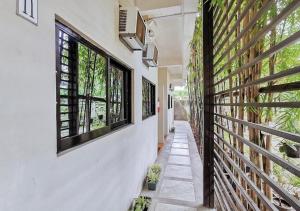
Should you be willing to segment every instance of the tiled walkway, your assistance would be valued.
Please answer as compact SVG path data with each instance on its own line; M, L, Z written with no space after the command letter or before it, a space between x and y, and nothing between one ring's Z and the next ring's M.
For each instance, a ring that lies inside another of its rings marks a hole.
M175 122L175 133L168 135L167 142L158 157L157 162L161 164L162 168L162 174L156 191L148 191L145 189L142 194L147 195L152 197L152 202L150 211L191 211L206 210L201 205L203 200L202 187L202 164L197 150L195 141L193 137L191 129L188 123L183 121Z

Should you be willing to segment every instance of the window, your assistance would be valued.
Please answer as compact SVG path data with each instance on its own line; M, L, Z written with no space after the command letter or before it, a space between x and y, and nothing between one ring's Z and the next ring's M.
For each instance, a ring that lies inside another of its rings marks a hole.
M173 97L171 95L171 103L170 101L171 105L170 107L173 108Z
M130 95L131 91L130 80L130 70L120 64L110 57L105 53L60 23L56 23L56 33L57 85L57 128L58 152L65 150L105 134L117 127L130 123L131 100Z
M170 95L168 95L168 109L170 109L171 108Z
M142 95L143 99L142 106L142 115L143 119L145 119L151 116L155 115L155 99L156 101L155 92L155 85L153 84L148 80L144 78L142 80Z

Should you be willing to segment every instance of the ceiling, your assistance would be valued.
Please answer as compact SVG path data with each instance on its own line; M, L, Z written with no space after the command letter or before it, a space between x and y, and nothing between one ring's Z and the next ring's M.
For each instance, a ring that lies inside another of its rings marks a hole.
M159 61L159 67L167 68L170 74L170 77L174 85L184 85L186 80L187 72L186 66L188 65L190 52L189 47L189 43L192 38L194 30L198 1L199 0L135 0L136 6L140 9L141 13L145 18L148 24L151 23L150 28L152 28L155 34L155 40L159 53L158 63Z

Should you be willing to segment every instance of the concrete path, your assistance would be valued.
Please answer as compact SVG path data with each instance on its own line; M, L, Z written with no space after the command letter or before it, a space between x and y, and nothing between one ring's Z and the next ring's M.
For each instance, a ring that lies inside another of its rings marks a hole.
M201 206L203 201L202 184L202 177L203 173L202 164L190 126L186 121L175 121L175 133L169 135L164 147L158 156L157 163L161 164L162 168L161 177L156 191L148 191L146 186L141 194L152 197L152 202L150 211L192 211L207 210Z

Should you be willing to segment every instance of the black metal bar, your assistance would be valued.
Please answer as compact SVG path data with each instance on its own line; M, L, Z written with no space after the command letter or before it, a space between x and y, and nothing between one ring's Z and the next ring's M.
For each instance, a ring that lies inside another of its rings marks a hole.
M220 183L217 177L214 178L216 178L215 180L215 184L216 190L218 190L222 200L223 204L224 204L227 211L232 210L233 205L234 207L232 200L231 200L227 197L229 196L225 194L225 193L229 194L228 193L221 189L221 185L218 183ZM228 204L230 203L231 205ZM235 208L234 210L236 210Z
M282 84L278 85L274 85L266 87L263 87L259 89L259 92L262 93L266 93L281 92L292 91L299 90L300 88L300 82L293 82L291 83Z
M296 176L300 177L300 167L297 166L281 158L275 154L274 154L259 146L251 142L245 138L241 136L234 133L228 129L221 125L217 123L214 124L234 137L238 139L238 141L240 141L247 145L252 149L273 161Z
M231 1L228 7L226 7L226 10L224 14L222 19L221 20L218 24L217 26L214 26L214 28L216 27L217 29L217 30L214 34L213 36L216 37L219 35L219 36L223 36L222 35L223 30L226 30L226 25L228 25L231 21L231 19L228 20L226 24L222 27L222 24L223 26L225 19L226 21L226 18L229 13L229 12L235 1L236 0L231 0ZM221 29L222 29L222 33L221 31L220 35L218 34ZM233 16L236 14L232 13L232 17ZM240 3L241 0L239 0Z
M230 205L229 205L231 209L228 210L230 210L241 211L239 210L238 210L230 195L229 194L227 189L217 171L215 171L215 175L216 181L215 179L216 185L217 186L219 186L218 189L222 189L221 194L222 195L224 199L226 198ZM225 194L225 198L224 197Z
M233 76L256 64L264 59L273 55L284 48L294 43L298 40L300 39L300 31L299 31L297 32L296 32L292 35L279 43L276 45L270 48L256 57L248 63L244 65L236 70L232 72L222 79L214 83L214 87L215 86L223 82Z
M224 204L223 199L220 195L220 191L216 188L216 190L215 191L218 204L219 204L222 211L229 211L224 208ZM222 201L223 203L221 203Z
M215 76L216 75L236 58L241 55L252 46L260 39L269 31L274 27L281 21L287 17L289 15L300 5L300 1L296 0L294 0L294 1L281 11L281 13L277 16L267 25L252 38L244 47L237 52L236 52L234 56L229 59L219 70L215 72ZM247 31L243 30L230 45L225 51L215 64L216 65L223 59L228 52L229 51L236 45L239 40Z
M236 204L239 208L240 211L246 211L245 207L243 205L237 195L235 190L234 190L232 186L229 182L227 178L226 178L219 165L217 162L214 162L215 166L215 174L220 177L221 181L222 179L223 181L228 189L229 189L230 193L233 197Z
M213 83L213 13L212 15L213 8L211 8L211 0L203 0L203 67L204 73L203 73L205 85L204 86L204 161L203 184L204 202L204 206L211 208L215 207L214 206L214 175L213 150L214 146L213 139L213 108L211 105L213 102L213 89L211 88Z
M253 210L258 211L260 210L252 199L247 193L240 185L239 181L236 178L231 171L223 161L223 160L217 153L216 158L217 158L221 161L218 162L215 158L214 162L217 167L218 167L220 171L221 169L220 165L221 163L223 167L226 171L230 177L231 179L239 190L241 194L242 194L245 200L246 200Z
M269 0L271 1L266 1L262 8L261 8L251 20L245 28L239 33L235 39L228 47L225 51L214 64L214 66L218 65L219 63L224 57L227 53L227 52L231 50L231 49L237 42L239 40L244 36L246 32L247 32L256 24L259 19L271 6L274 2L274 0ZM225 44L226 39L224 39L224 41L220 44L218 49L217 52L223 48ZM230 35L231 35L236 27L233 27L231 32ZM218 74L220 70L218 70L214 75ZM227 36L227 39L231 38L229 37L231 36Z
M219 35L217 34L216 33L215 37L219 36L223 36L226 30L228 30L228 27L232 21L234 17L235 17L238 10L241 6L242 2L242 0L238 0L238 1L231 14L231 15L228 19L227 23L224 25L222 30ZM217 44L215 41L214 46ZM216 38L216 40L219 40L219 38ZM220 26L219 29L221 28Z
M218 6L219 10L218 14L216 18L213 18L213 25L217 24L220 20L221 16L222 18L223 10L219 7Z
M278 194L283 198L291 205L298 210L300 210L300 201L290 194L285 190L281 187L277 185L275 181L273 180L266 174L257 167L242 154L235 149L219 135L220 134L215 133L222 142L236 155L248 166L250 167L252 171L253 171L269 185L275 190L277 194Z
M223 155L230 164L236 171L239 175L243 177L243 178L251 188L257 195L257 197L261 199L263 203L268 209L273 210L278 210L272 202L263 194L261 190L258 189L258 188L245 174L235 163L227 154L217 142L215 142L215 146L221 151ZM223 165L226 165L222 159L220 159L220 157L217 151L215 149L214 151L215 155L219 158Z
M219 95L227 93L240 89L255 85L271 81L281 78L289 76L300 73L300 66L299 66L286 70L281 71L272 75L268 76L243 84L239 86L234 87L230 89L225 90L215 93L215 95Z
M255 2L255 0L251 0L247 5L240 16L239 17L236 21L235 25L232 28L229 32L224 39L224 41L223 42L227 40L228 40L228 39L240 23L242 20L246 15L249 11L249 10L253 5ZM217 46L219 46L216 51L217 53L220 50L222 45L217 45L219 41L220 40L217 40L214 45ZM214 56L216 56L215 54Z
M286 132L272 128L266 126L260 125L262 124L253 123L246 121L238 119L237 119L220 114L215 113L215 115L229 120L241 124L260 130L273 135L299 143L300 143L300 135L292 133Z
M274 107L291 108L300 108L300 102L273 102L269 103L215 103L212 105L219 106L236 106L253 107Z

